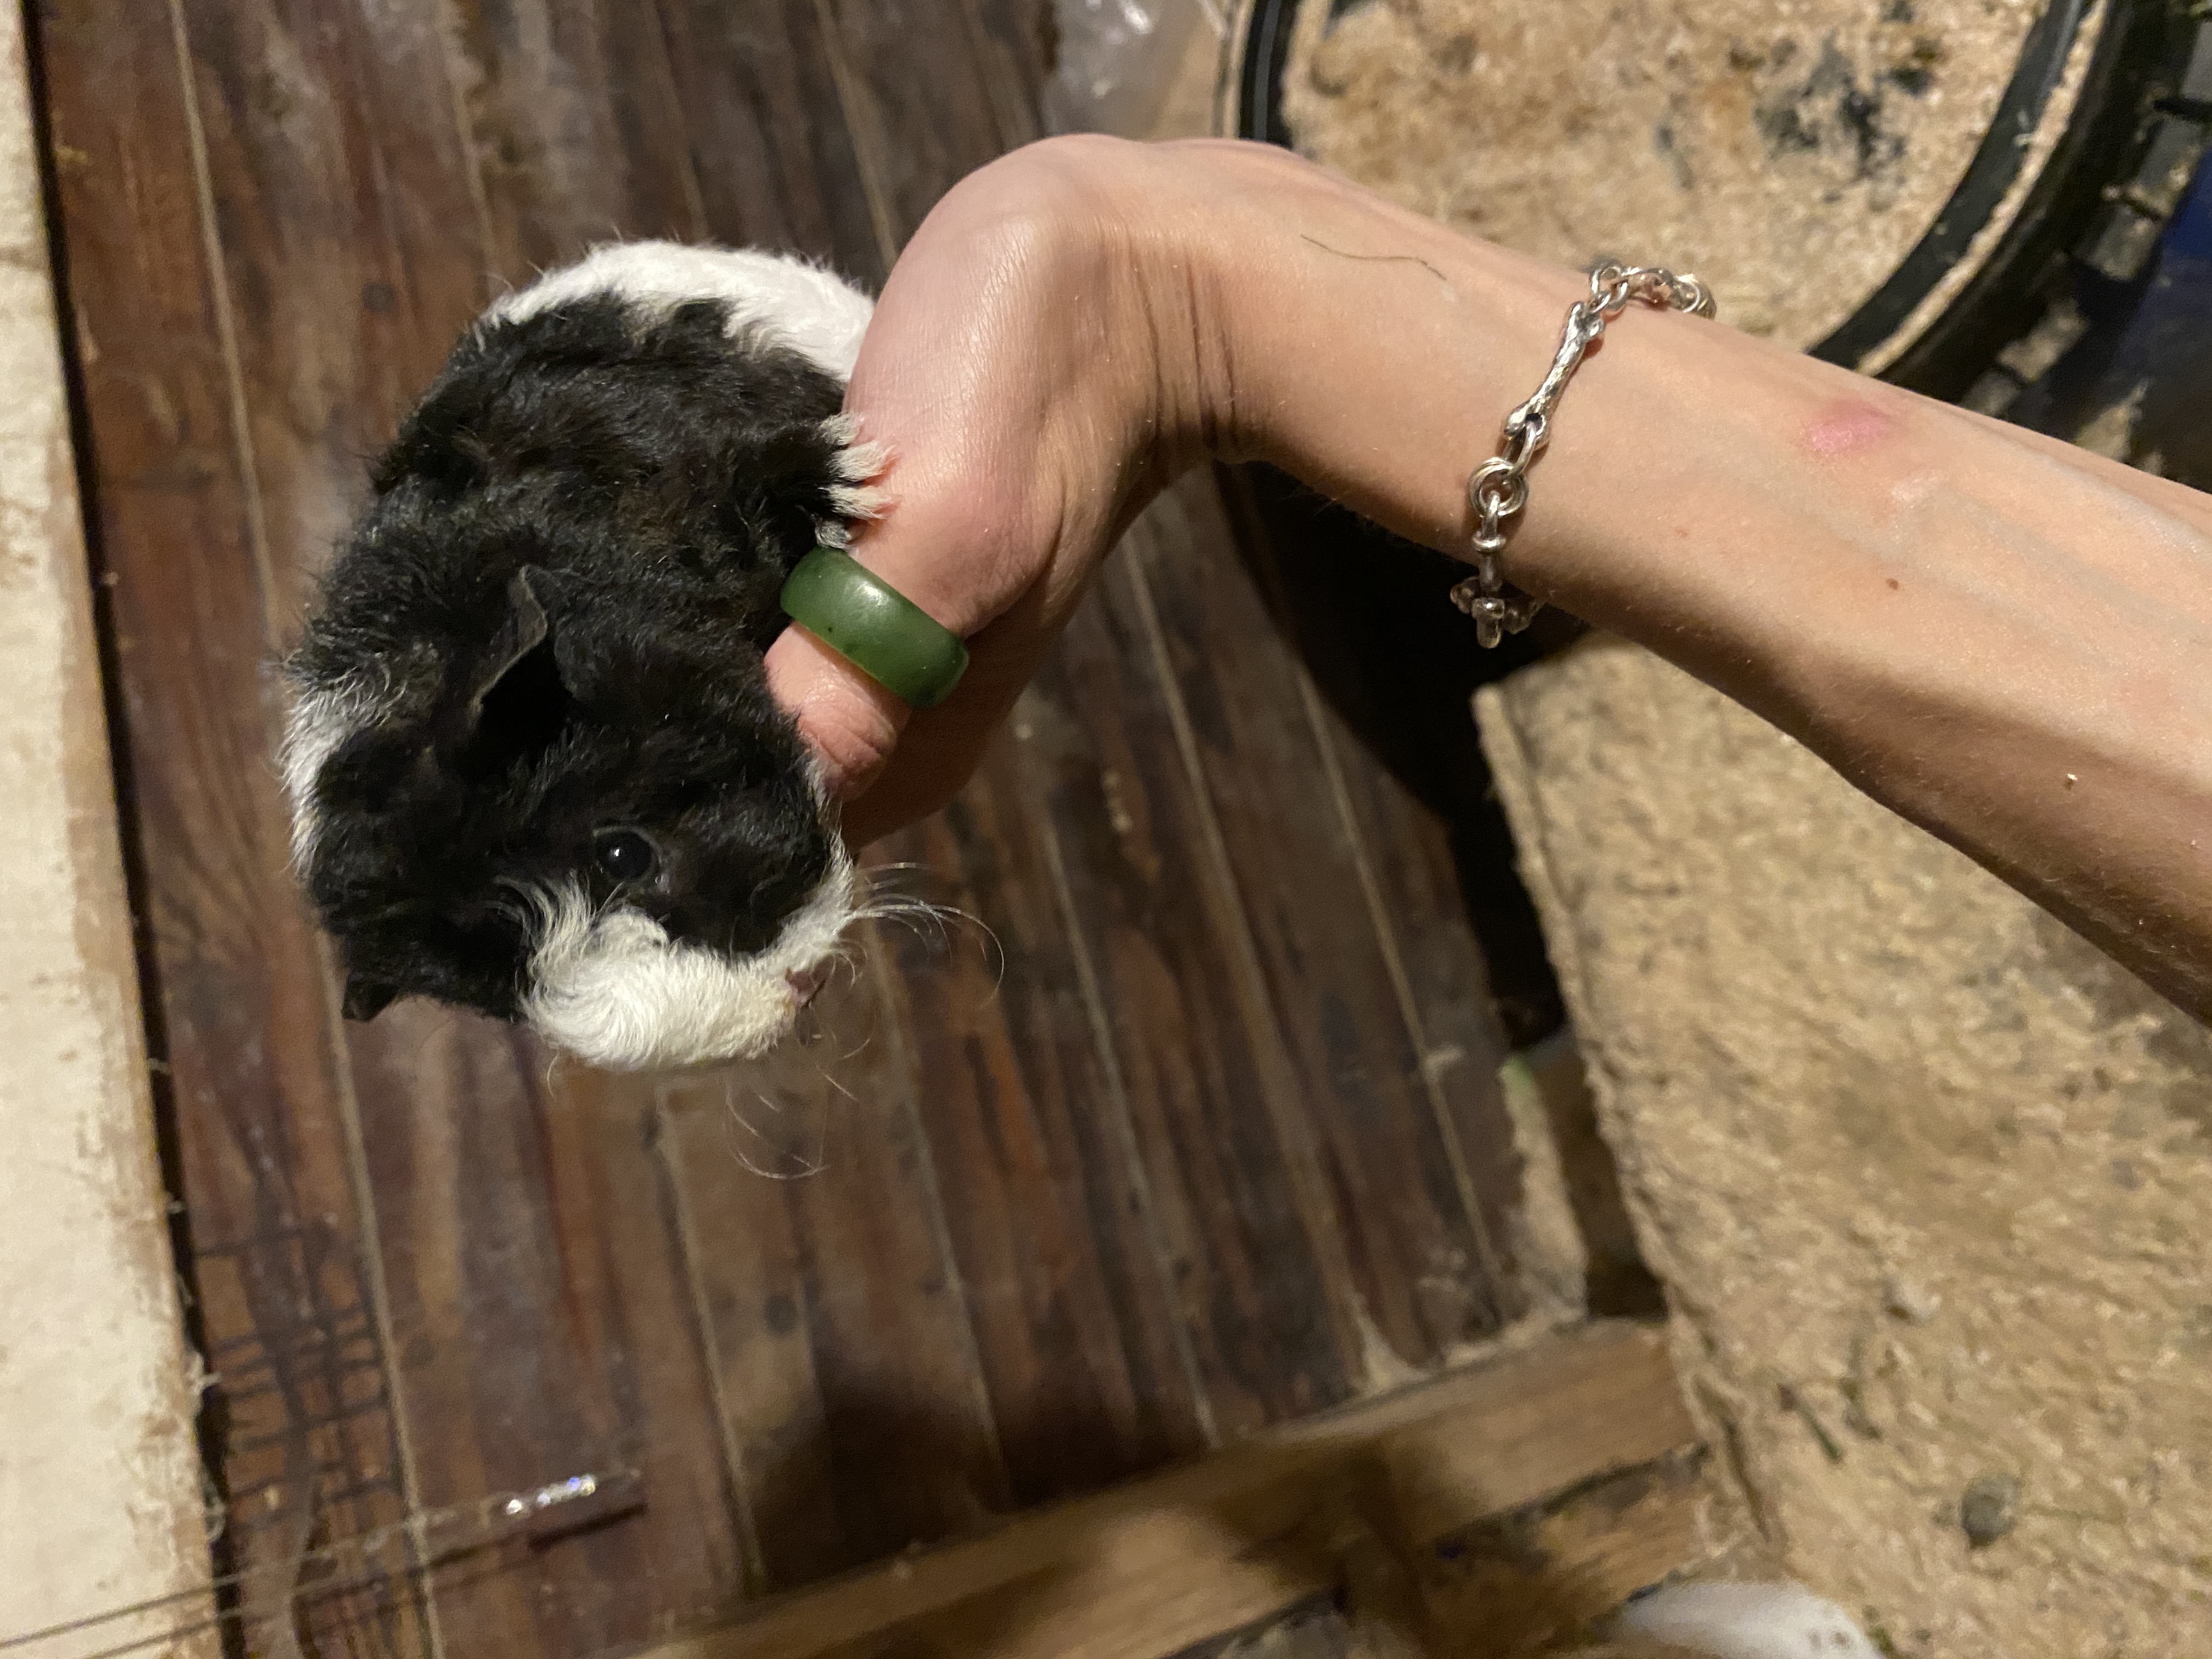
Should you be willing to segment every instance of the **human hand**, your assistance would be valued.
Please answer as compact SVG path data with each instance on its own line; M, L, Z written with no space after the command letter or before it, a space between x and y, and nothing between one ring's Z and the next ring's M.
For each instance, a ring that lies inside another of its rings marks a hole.
M788 628L767 655L769 683L823 762L831 790L845 802L846 836L857 846L932 811L957 793L1072 612L1101 559L1151 497L1192 463L1240 447L1231 421L1231 261L1219 259L1228 210L1264 180L1310 168L1264 147L1224 143L1147 145L1084 137L1033 144L970 176L934 209L896 264L863 344L847 399L866 436L890 451L887 514L855 539L855 557L969 642L971 665L957 691L940 707L917 714L799 627Z

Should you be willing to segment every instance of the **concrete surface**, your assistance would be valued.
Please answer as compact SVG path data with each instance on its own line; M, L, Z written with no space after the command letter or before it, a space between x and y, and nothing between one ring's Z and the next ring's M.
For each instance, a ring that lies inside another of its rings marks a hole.
M1678 1363L1702 1426L1733 1474L1742 1541L1854 1611L1902 1659L2160 1659L2212 1652L2212 1036L1968 860L1853 791L1808 751L1651 655L1610 641L1591 643L1481 694L1479 714L1648 1259L1669 1289Z
M192 1420L198 1394L188 1371L160 1182L33 136L19 7L0 12L0 1640L205 1583L209 1572ZM202 1603L190 1601L21 1648L9 1659L68 1659L148 1639L205 1614ZM147 1655L215 1652L204 1634L137 1649Z

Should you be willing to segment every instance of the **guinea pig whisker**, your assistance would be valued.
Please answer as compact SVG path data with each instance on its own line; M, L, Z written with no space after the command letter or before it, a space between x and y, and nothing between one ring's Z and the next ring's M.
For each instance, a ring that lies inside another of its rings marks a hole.
M724 1094L726 1113L725 1138L732 1155L746 1171L766 1179L782 1181L799 1179L819 1174L826 1166L826 1161L817 1158L809 1158L767 1134L740 1109L734 1097L734 1080L726 1079ZM775 1161L797 1164L797 1169L765 1169L753 1160L738 1138L732 1127L743 1129L763 1145L771 1149ZM782 1110L757 1090L749 1090L758 1103L780 1117Z
M854 912L854 920L876 920L906 927L920 939L934 934L939 950L951 950L951 923L963 923L977 929L987 943L987 957L995 957L996 963L994 995L1003 985L1008 959L1002 940L988 923L973 913L957 906L932 902L915 896L891 893L873 895Z
M824 1082L857 1106L860 1103L859 1097L834 1076L817 1060L816 1066Z
M949 943L946 919L975 920L969 914L951 906L935 903L915 896L890 893L872 896L853 913L854 921L878 920L907 927L921 938L925 925L934 931L941 946Z
M807 1056L828 1082L857 1103L857 1097L828 1073L827 1064L844 1065L865 1052L873 1042L875 1033L872 1025L861 1035L859 1041L825 1063L823 1046L837 1047L847 1040L848 1034L837 1030L837 1018L853 1006L829 995L826 992L808 1003L806 1012L816 1022L813 1036L803 1045ZM845 938L833 949L829 958L834 969L846 969L846 984L856 988L860 982L860 965L856 942Z

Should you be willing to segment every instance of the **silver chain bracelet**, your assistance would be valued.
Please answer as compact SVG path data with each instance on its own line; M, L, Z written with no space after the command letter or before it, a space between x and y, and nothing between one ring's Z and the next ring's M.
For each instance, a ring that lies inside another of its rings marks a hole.
M1505 635L1527 629L1543 602L1505 583L1495 556L1504 548L1528 499L1528 471L1547 445L1553 409L1582 359L1631 301L1710 318L1717 309L1712 295L1696 277L1661 269L1606 263L1590 273L1590 296L1571 306L1553 363L1537 392L1505 418L1499 452L1472 473L1466 489L1477 524L1472 538L1476 573L1451 589L1452 603L1475 620L1479 643L1485 647L1496 647Z

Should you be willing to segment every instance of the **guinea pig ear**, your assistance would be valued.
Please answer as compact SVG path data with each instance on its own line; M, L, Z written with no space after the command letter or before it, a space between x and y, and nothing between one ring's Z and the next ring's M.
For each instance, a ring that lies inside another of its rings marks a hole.
M341 1010L347 1019L365 1022L372 1019L396 1000L399 993L398 988L383 982L367 979L349 970L347 975Z
M517 572L507 586L508 609L488 650L467 704L464 726L465 752L472 767L496 770L539 751L557 738L568 720L573 702L560 676L550 622L533 583L543 585L545 573L527 567Z
M549 639L551 624L532 585L532 578L543 575L530 566L517 571L506 587L508 608L490 644L470 702L471 724L480 718L486 701L505 678Z

